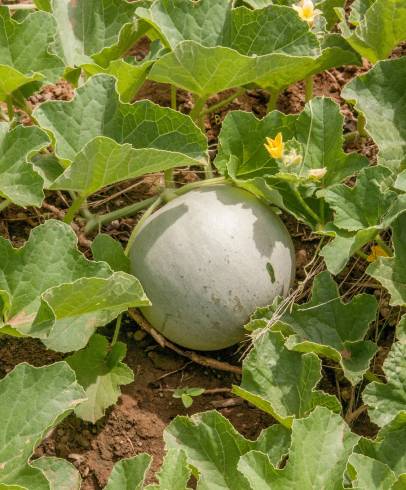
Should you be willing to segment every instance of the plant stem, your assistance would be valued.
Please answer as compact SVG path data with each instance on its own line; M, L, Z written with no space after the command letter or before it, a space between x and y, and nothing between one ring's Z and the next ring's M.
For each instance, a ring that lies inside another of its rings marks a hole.
M113 221L120 218L133 215L142 210L146 208L152 204L157 200L156 196L152 197L125 207L119 209L106 214L97 216L93 216L88 222L84 229L85 234L89 233L98 227L104 225Z
M12 10L35 10L36 8L37 7L33 4L10 4L5 6Z
M363 259L366 260L368 260L368 255L366 254L361 250L358 250L354 253Z
M110 345L113 346L115 345L118 339L121 327L122 321L122 314L123 316L122 312L117 318L114 332L112 340Z
M267 106L267 113L268 113L276 109L278 99L280 92L274 89L269 89L269 93L270 95Z
M73 220L76 214L80 209L82 205L86 199L86 196L82 195L78 195L73 201L64 218L64 222L68 224L70 224Z
M204 121L203 109L205 104L207 100L207 97L200 97L196 96L195 99L194 107L191 112L190 116L200 128L203 132L205 132Z
M387 253L389 257L391 257L393 256L393 252L391 248L387 245L380 235L378 234L377 238L376 236L375 239L376 243Z
M311 75L307 77L306 77L304 81L305 87L305 102L309 102L313 97L313 76Z
M365 130L366 121L365 117L363 113L359 112L357 118L357 130L360 136L362 137L366 137L368 136Z
M228 180L224 177L216 177L214 178L208 179L187 184L175 190L174 193L176 196L180 196L196 188L213 185L222 184L226 182Z
M242 88L239 88L239 89L228 97L222 100L215 104L214 104L203 110L201 114L204 116L216 111L217 111L223 107L228 105L236 98L243 94L246 91Z
M125 249L125 253L127 256L141 228L144 223L148 218L163 202L163 199L160 195L151 205L145 212L136 225L133 229Z
M7 105L7 112L9 120L10 124L11 123L14 117L14 112L13 105L11 97L8 97L6 101Z
M172 168L164 171L164 175L165 187L168 188L174 188L174 169Z
M0 212L1 212L8 207L11 203L12 202L8 199L6 199L1 202L0 203Z
M171 107L173 110L177 110L177 90L175 86L171 86Z
M298 186L290 185L291 188L294 192L297 198L301 205L317 224L321 224L321 220L319 216L315 213L305 201L297 187Z

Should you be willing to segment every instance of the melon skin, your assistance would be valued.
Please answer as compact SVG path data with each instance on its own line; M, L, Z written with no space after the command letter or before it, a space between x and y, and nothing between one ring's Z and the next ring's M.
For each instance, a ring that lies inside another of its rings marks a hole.
M142 308L143 314L152 325L169 340L186 348L204 351L216 350L228 347L242 340L245 335L244 327L255 308L270 304L277 295L286 296L293 282L295 267L293 243L288 232L280 219L269 207L247 191L228 185L216 185L196 189L172 200L147 219L135 240L130 253L132 272L141 282L153 306Z

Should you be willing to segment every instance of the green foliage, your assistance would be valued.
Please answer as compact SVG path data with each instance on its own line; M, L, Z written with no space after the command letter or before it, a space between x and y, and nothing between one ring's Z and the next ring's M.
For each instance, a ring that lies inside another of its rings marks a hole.
M109 235L101 233L100 232L93 241L91 247L94 260L99 261L107 262L113 271L122 271L128 273L130 272L130 260L125 254L123 249L120 243Z
M183 388L178 388L174 391L173 396L175 398L180 398L185 408L188 408L192 406L193 402L193 397L199 396L206 391L202 388L193 387L195 388L193 388L185 387Z
M18 485L24 488L34 488L40 490L50 490L55 488L57 478L61 478L61 472L77 484L79 478L76 471L67 462L63 463L59 460L43 458L40 463L31 466L28 461L33 451L48 430L85 399L85 394L76 381L74 373L64 361L55 364L39 368L35 368L25 363L18 365L13 371L0 381L0 417L2 421L0 428L0 485Z
M73 465L66 460L54 457L42 457L31 462L31 466L42 471L49 483L50 490L80 490L81 484L81 478L79 473Z

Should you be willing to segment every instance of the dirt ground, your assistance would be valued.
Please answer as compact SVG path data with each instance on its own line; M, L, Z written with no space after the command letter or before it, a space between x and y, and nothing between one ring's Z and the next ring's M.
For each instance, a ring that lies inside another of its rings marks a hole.
M78 468L83 478L83 490L98 490L104 487L114 462L146 451L154 457L150 480L162 461L164 446L162 435L164 429L175 416L216 409L232 421L237 430L249 438L256 438L262 429L273 423L272 418L234 397L230 391L231 384L239 384L239 375L204 368L158 346L153 339L139 330L133 321L126 318L121 334L121 340L127 343L128 351L125 361L134 371L136 381L122 388L122 394L117 405L108 410L106 416L94 425L86 423L71 415L49 433L36 451L35 456L54 455L68 459ZM382 375L381 366L393 340L393 334L399 311L389 308L387 295L363 274L364 269L357 260L353 260L339 277L341 292L349 296L362 291L375 294L380 304L380 316L374 328L379 339L380 349L373 366L375 372ZM67 206L69 197L62 193L48 194L43 208L26 210L11 206L0 217L0 234L19 246L26 240L31 229L50 217L58 218ZM162 181L162 176L155 175L111 187L92 197L90 207L92 211L107 212L154 194ZM61 355L47 350L40 342L32 339L18 340L8 337L0 337L0 377L6 375L17 364L24 361L39 366L63 359ZM355 118L353 113L340 97L341 87L356 75L369 69L365 67L348 67L330 70L315 77L314 95L326 95L340 103L345 119L345 132L355 130ZM250 90L220 112L206 120L206 129L213 157L222 120L228 111L238 109L251 111L259 117L265 116L268 95L263 90ZM297 224L291 217L283 216L284 220L294 239L297 261L297 281L305 277L305 267L313 258L319 240L305 226ZM350 405L354 408L360 405L359 391L354 393L333 364L324 362L321 388L340 397L346 407ZM286 90L278 100L278 109L287 113L299 113L304 107L304 88L302 83L297 83ZM69 100L73 95L72 88L65 81L48 87L29 99L32 105L51 99ZM169 86L146 82L136 99L148 98L164 106L170 106ZM138 216L111 223L102 230L125 244ZM191 408L186 410L179 399L173 398L173 390L184 386L205 388L208 393L196 398ZM353 142L346 150L363 153L373 162L376 158L377 149L370 139ZM377 429L363 412L354 422L353 430L363 435L374 436ZM211 356L235 365L241 365L241 348L238 346ZM194 168L176 171L175 177L179 184L199 179L199 171ZM90 258L89 240L82 235L82 225L79 218L75 224L82 251ZM187 113L193 105L189 94L178 91L178 108ZM142 59L149 44L143 40L130 53ZM112 336L112 326L100 331ZM217 95L208 102L213 105L220 99ZM403 46L393 54L398 55L406 51ZM30 123L28 116L24 122Z

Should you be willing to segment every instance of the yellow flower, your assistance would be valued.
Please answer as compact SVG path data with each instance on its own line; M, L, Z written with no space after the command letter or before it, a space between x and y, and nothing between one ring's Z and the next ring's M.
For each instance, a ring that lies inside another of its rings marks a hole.
M299 4L300 5L294 5L293 7L298 13L298 14L302 20L306 21L310 25L314 24L315 17L319 15L322 12L319 10L314 8L313 1L311 0L301 0Z
M371 247L371 252L369 256L368 254L367 260L368 262L372 262L376 261L378 257L389 257L388 253L380 246L379 245L375 245Z
M273 159L281 159L283 155L284 149L283 137L281 132L279 132L274 139L273 139L269 137L266 138L266 144L264 145L267 150Z
M314 180L319 180L323 178L326 174L327 172L327 168L323 167L324 168L313 169L309 171L309 176Z

